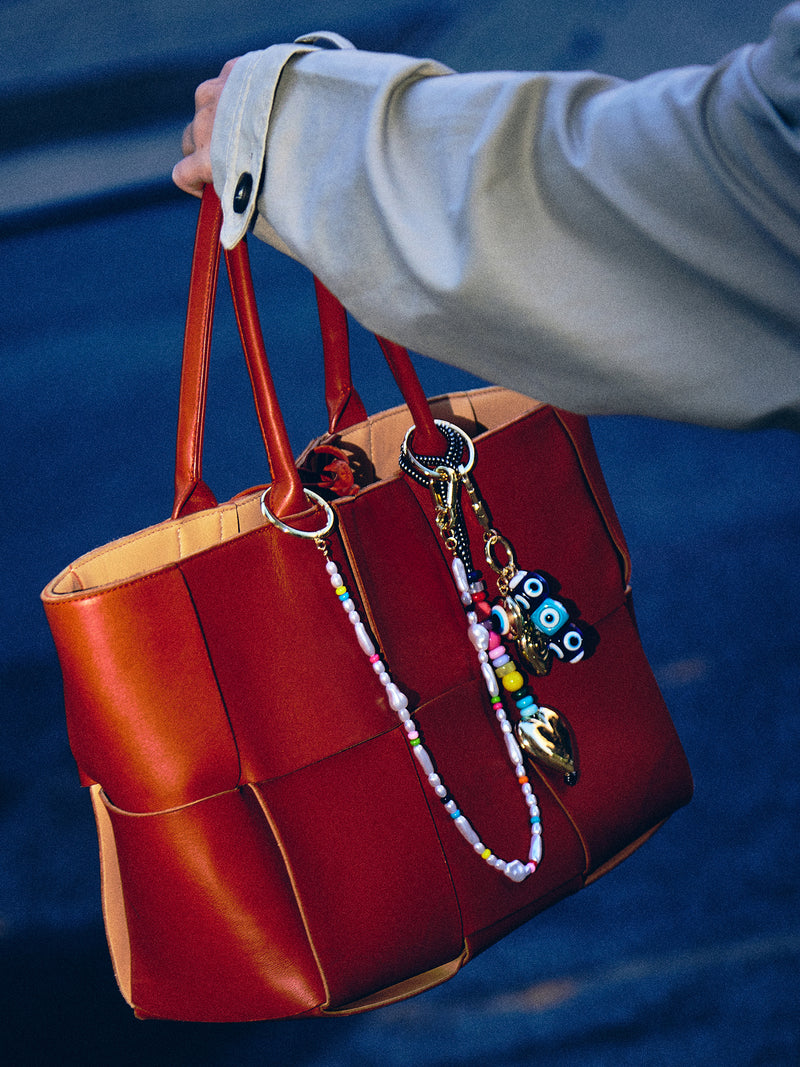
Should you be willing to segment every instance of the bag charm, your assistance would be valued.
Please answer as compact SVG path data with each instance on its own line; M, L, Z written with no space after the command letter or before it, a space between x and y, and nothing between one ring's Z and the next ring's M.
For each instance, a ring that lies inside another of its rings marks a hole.
M586 636L562 601L552 598L548 581L540 572L519 570L511 544L491 525L488 510L470 474L476 458L472 440L458 428L442 420L434 420L449 443L445 457L419 457L412 452L409 445L414 426L407 432L401 449L400 466L411 477L430 488L436 511L436 525L446 547L453 555L453 576L463 605L468 609L469 637L479 655L482 674L495 710L500 706L500 687L514 700L520 717L514 728L519 745L530 758L564 774L566 784L575 784L578 775L573 734L563 714L537 703L522 672L501 639L509 638L516 646L521 661L538 676L549 674L554 656L565 663L578 663L586 653ZM500 599L491 606L486 599L486 588L481 572L473 567L461 500L463 487L483 534L486 563L495 571ZM498 558L498 548L506 560Z
M334 591L348 617L361 650L367 656L380 683L384 688L388 702L403 726L411 749L430 785L457 829L480 858L514 882L520 883L536 870L542 856L541 817L537 799L525 771L522 752L514 737L498 694L496 682L493 706L503 734L508 756L517 778L530 820L530 848L527 860L503 861L486 846L461 810L437 772L431 755L424 746L417 726L410 711L408 698L393 681L385 663L363 621L350 591L346 586L336 563L331 559L326 538L335 525L335 513L328 503L310 489L304 489L307 498L324 510L326 521L318 531L306 531L288 526L272 513L267 503L269 492L268 487L261 496L261 509L266 519L280 531L313 541L326 560L326 571ZM469 637L485 664L490 635L478 622L477 612L468 612Z

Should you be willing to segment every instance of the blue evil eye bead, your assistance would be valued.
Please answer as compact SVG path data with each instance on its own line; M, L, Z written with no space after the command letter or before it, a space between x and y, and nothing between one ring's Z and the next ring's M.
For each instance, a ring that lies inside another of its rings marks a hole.
M531 620L536 627L545 634L549 636L556 633L569 621L569 614L561 602L547 597L531 614Z
M585 651L585 641L581 629L573 622L569 628L548 644L559 659L569 663L575 663L583 658Z
M526 572L526 576L522 584L522 593L532 601L537 601L549 595L549 589L547 581L537 572Z
M525 612L530 613L541 600L549 595L549 587L547 581L539 572L531 571L517 571L509 584L509 590Z
M502 636L507 635L511 629L508 614L502 605L496 605L492 608L491 615L491 619L494 624L494 630Z

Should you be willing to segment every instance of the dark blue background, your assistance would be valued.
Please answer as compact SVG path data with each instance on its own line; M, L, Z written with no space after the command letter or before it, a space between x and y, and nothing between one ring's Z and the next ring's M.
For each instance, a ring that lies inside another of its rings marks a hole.
M102 935L95 839L87 797L79 790L65 735L58 668L37 596L43 584L77 554L165 517L170 509L176 390L195 205L160 185L135 198L74 204L58 224L52 215L17 217L0 230L0 336L4 595L0 599L3 746L0 750L0 1043L9 1063L164 1064L483 1064L494 1058L506 1064L793 1064L800 1058L798 889L800 585L798 476L800 437L777 431L747 435L626 418L592 420L596 443L633 554L635 596L643 639L694 768L697 796L640 852L591 889L559 905L492 949L445 986L405 1004L351 1020L219 1026L135 1022L116 991ZM268 344L297 449L324 426L322 399L307 389L319 366L310 282L302 269L261 247L252 249ZM240 351L227 313L219 315L206 450L206 477L222 498L266 477ZM396 403L396 393L368 338L355 334L355 373L372 411ZM462 376L429 360L418 361L429 393L457 386Z

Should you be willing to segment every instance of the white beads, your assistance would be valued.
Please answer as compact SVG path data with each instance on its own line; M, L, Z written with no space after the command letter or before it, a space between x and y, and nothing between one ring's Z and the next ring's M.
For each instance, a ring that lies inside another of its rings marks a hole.
M532 834L529 856L529 862L539 865L542 855L542 840L540 834Z
M523 763L523 759L521 751L513 735L509 732L504 735L504 738L511 762L515 765Z
M468 634L469 639L476 651L483 651L488 648L489 640L489 634L485 627L476 623L469 626Z
M530 868L518 860L514 860L506 864L505 873L511 880L518 883L523 881L531 872Z
M472 595L465 567L461 559L456 556L453 560L452 566L452 570L455 583L462 604L466 607L472 603Z
M428 775L428 781L438 798L442 799L447 796L447 792L446 788L442 783L438 774L434 772Z
M465 567L461 559L456 556L453 560L452 565L452 571L457 590L460 594L469 593L469 584Z
M354 624L354 629L359 645L364 653L368 656L375 654L375 647L364 625L359 621Z
M413 747L414 754L421 766L423 771L427 775L431 775L434 771L433 765L430 757L426 749L421 744Z
M395 684L390 681L385 687L385 689L390 706L394 711L398 712L408 707L408 698L399 689Z
M512 726L501 703L499 684L487 651L489 644L489 630L478 622L477 612L471 611L467 612L468 637L476 652L482 675L501 729L509 758L531 817L531 840L529 860L526 864L517 859L506 863L484 848L479 849L480 842L473 845L487 863L503 873L511 880L518 883L523 881L534 871L541 858L541 826L537 801L526 775L522 753L514 736ZM459 569L454 560L453 571L459 589L463 565ZM470 587L473 592L483 592L483 583L475 583Z
M460 815L453 820L457 828L465 839L473 846L480 842L477 834L468 821L463 815Z
M499 688L496 676L490 664L486 663L481 663L481 670L486 687L491 697L497 697L499 694Z
M423 745L415 721L408 709L409 699L392 680L385 664L376 651L375 644L359 614L335 562L327 558L327 551L323 546L322 550L326 557L326 572L352 626L360 648L371 661L374 672L385 691L388 702L402 724L419 767L463 838L486 863L519 884L535 869L542 855L541 829L537 801L529 784L521 779L525 777L522 755L500 702L498 682L487 653L489 638L488 630L478 622L478 615L474 610L467 613L468 637L477 655L482 675L502 731L508 754L526 801L531 819L531 841L528 864L518 860L506 862L495 855L483 842L467 818L463 815L436 771L431 755ZM485 589L482 582L470 584L463 562L457 556L453 562L453 576L462 601L467 608L472 602L472 595Z

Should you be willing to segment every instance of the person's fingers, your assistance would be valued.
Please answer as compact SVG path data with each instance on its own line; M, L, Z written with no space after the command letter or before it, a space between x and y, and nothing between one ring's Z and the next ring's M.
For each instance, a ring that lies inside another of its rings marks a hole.
M186 126L182 136L181 147L182 153L184 157L192 154L195 150L195 145L193 128L194 124L193 122Z
M182 159L173 167L172 178L177 186L192 195L201 196L203 187L212 181L212 172L210 158L210 146L217 106L226 81L237 59L227 61L218 76L201 83L195 91L195 117L184 130L181 141Z
M205 185L212 181L210 158L206 163L202 162L197 153L191 153L174 166L172 173L172 179L179 188L188 193L195 196L201 196Z
M224 79L220 76L201 82L197 87L194 95L195 109L198 113L208 107L215 107L224 85Z

